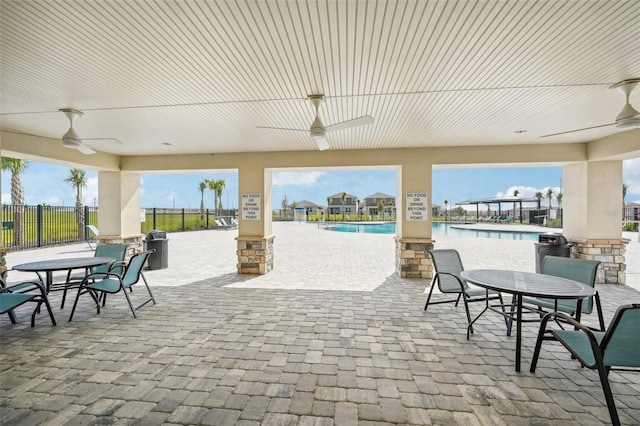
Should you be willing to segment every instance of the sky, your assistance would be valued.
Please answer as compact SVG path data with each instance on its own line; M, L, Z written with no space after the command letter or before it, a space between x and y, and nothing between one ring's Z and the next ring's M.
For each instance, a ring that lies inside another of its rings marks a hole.
M433 169L431 201L443 207L446 199L450 207L463 200L493 197L511 197L517 188L520 197L534 198L536 192L546 193L549 186L559 193L562 185L562 167L526 168L508 168ZM378 192L396 196L396 171L372 169L371 170L343 171L278 172L273 174L272 209L279 209L285 196L289 203L306 200L324 206L329 195L346 192L362 199ZM141 208L199 208L200 198L199 183L206 179L225 179L226 185L222 197L223 208L238 208L238 178L236 173L193 173L189 174L147 174L141 176ZM31 161L22 178L26 204L75 205L75 193L74 188L63 180L69 175L70 168ZM628 187L625 201L640 203L640 158L623 161L623 181ZM98 183L97 172L87 170L88 185L83 191L83 200L85 205L93 206L98 204ZM10 173L2 171L2 204L11 204L10 189ZM213 208L214 200L213 191L205 190L205 208ZM475 211L475 206L465 206L469 210ZM549 202L545 198L543 206Z

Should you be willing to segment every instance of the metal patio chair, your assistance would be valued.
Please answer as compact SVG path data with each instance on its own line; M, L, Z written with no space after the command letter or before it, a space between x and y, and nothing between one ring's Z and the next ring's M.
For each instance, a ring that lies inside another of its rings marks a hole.
M606 402L613 425L620 425L619 418L608 379L609 370L618 370L640 372L640 304L627 304L619 307L606 331L595 331L583 325L570 316L564 313L552 312L545 315L542 320L533 356L530 372L535 372L543 340L555 340L561 343L583 366L598 371ZM559 317L576 328L574 329L547 329L547 325L550 320L555 320Z
M560 277L580 282L594 288L597 270L600 264L600 261L582 259L553 256L545 256L542 262L541 273ZM526 304L525 308L538 314L540 318L545 314L551 311L562 312L567 314L579 321L582 313L590 314L593 310L595 299L595 304L598 317L600 331L604 330L605 327L599 295L596 291L595 296L587 298L582 301L580 313L577 310L577 299L555 299L528 297L523 297L523 303ZM529 319L525 321L538 321L541 319ZM508 335L511 328L511 322L508 325Z
M129 245L127 244L103 244L96 247L94 257L110 257L116 260L112 263L93 267L86 271L80 275L72 275L72 271L68 271L65 283L59 284L64 286L64 288L61 305L62 310L66 301L67 290L78 287L85 277L90 274L95 278L99 277L101 273L103 276L110 273L120 275L124 272L126 264L125 259Z
M100 314L100 303L104 304L107 294L123 293L126 299L134 317L136 317L136 311L150 302L156 303L155 299L147 282L142 272L145 263L149 255L153 251L145 251L132 256L123 274L119 275L115 273L106 273L90 274L85 277L79 286L78 291L69 319L71 322L73 317L80 295L86 293L90 294L96 304L97 310L97 314ZM149 294L149 298L135 308L133 305L127 290L131 290L132 286L139 282L141 278Z
M52 323L55 327L56 322L48 300L43 282L32 281L11 285L7 285L2 277L0 277L0 314L7 313L12 323L16 325L17 321L13 310L18 307L28 302L33 302L37 304L31 316L31 327L35 326L35 315L40 312L40 306L44 303L46 307ZM36 289L38 291L33 293Z
M490 300L499 300L501 306L504 306L501 293L481 288L469 286L467 282L460 277L460 273L464 270L461 259L457 250L453 249L440 249L438 250L428 250L433 262L435 273L430 284L430 289L424 309L426 311L429 305L448 303L455 302L456 307L462 298L464 304L468 326L472 322L468 304L474 302L488 302ZM457 295L454 299L441 300L434 302L431 301L433 291L435 287L436 283L440 292L446 295L450 294ZM473 328L471 325L468 329L473 334Z

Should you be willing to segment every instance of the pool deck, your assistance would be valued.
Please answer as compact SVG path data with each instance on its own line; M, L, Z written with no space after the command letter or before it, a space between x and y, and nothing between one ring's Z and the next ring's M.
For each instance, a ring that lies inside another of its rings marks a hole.
M5 314L0 319L0 412L2 424L37 425L123 424L128 425L296 425L415 424L463 425L598 425L610 422L596 373L581 367L555 344L545 344L536 374L528 373L538 323L523 324L523 372L513 371L515 336L506 336L501 318L486 314L478 322L471 340L466 340L463 307L450 304L435 305L424 312L426 280L400 278L394 271L395 242L391 235L327 232L315 224L274 223L275 270L265 276L238 276L235 269L237 230L224 230L169 234L169 268L144 272L159 304L145 306L134 320L121 294L110 297L100 316L86 295L81 298L74 322L67 322L70 306L60 309L58 292L51 295L58 326L52 327L45 314L38 315L35 328L30 328L27 308L18 310L19 324L12 325ZM466 268L504 268L529 271L536 269L532 241L458 237L437 237L436 248L458 248ZM640 301L640 253L637 233L627 233L627 285L598 285L607 323L618 305ZM611 372L610 378L622 425L640 424L640 381L637 373ZM8 265L49 258L93 255L85 244L7 254ZM595 314L584 316L586 324L596 324ZM143 297L144 289L137 286L132 297ZM11 270L10 281L25 277ZM472 314L479 312L480 306L471 305ZM495 227L519 225L481 224Z

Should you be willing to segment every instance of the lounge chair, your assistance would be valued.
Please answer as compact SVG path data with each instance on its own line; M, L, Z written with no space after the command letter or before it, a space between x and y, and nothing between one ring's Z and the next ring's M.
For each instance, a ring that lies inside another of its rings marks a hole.
M92 250L95 250L97 246L97 242L96 238L99 234L99 231L96 226L92 225L86 225L87 231L88 229L87 236L87 243Z
M4 280L0 277L0 314L8 313L10 319L13 324L18 323L13 310L18 307L28 302L33 302L37 304L31 316L31 327L35 326L35 315L40 312L40 306L44 303L46 307L53 325L55 326L56 322L51 309L45 290L44 286L41 282L33 281L11 285L7 285Z
M136 311L150 302L156 303L155 299L142 272L143 267L149 255L153 251L146 251L132 256L122 276L114 273L107 273L91 274L84 278L80 285L69 319L71 322L73 317L80 295L87 293L91 295L97 307L97 314L100 314L100 303L104 306L106 299L106 294L114 294L119 292L123 293L128 303L134 317L136 317ZM133 285L139 282L141 277L150 296L143 303L134 308L131 299L126 290L130 290Z
M236 228L237 226L237 224L233 223L227 223L225 219L221 217L220 219L219 219L221 223L225 226L232 228Z
M611 419L613 425L621 425L608 379L609 370L618 370L639 372L640 364L640 304L630 304L619 307L606 331L594 331L564 313L553 312L546 314L542 320L533 356L530 372L535 372L543 341L552 339L559 342L585 367L597 370ZM576 329L566 330L547 329L548 322L559 318L572 325Z
M600 263L599 261L553 256L545 256L542 263L541 273L569 279L580 282L594 288L597 270ZM530 297L523 297L524 308L538 314L540 318L549 311L556 311L565 313L580 321L580 315L583 313L589 314L593 311L594 299L597 311L599 323L599 330L604 330L604 322L599 295L596 291L595 296L583 300L581 306L580 312L577 311L577 299L553 299ZM510 334L511 322L508 325L508 334ZM533 321L539 321L539 319Z
M224 229L226 230L235 228L234 226L226 224L221 221L221 219L215 219L214 221L216 225L216 229Z
M455 302L455 306L457 306L461 298L464 303L467 319L467 324L470 325L472 321L469 310L468 304L474 302L488 302L488 300L499 300L501 305L503 305L503 300L500 293L477 287L472 287L464 280L460 278L460 274L464 269L458 252L453 249L428 250L433 262L435 273L431 282L428 297L424 309L426 311L429 305ZM435 287L436 283L441 293L458 295L455 299L442 300L435 302L431 302L432 293ZM469 326L467 330L473 333L473 327Z

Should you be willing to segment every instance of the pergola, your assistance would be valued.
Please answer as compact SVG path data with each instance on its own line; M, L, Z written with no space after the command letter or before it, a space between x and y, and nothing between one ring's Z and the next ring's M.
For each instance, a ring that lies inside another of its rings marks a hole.
M519 211L520 213L518 217L520 222L522 222L522 209L523 203L538 203L538 198L520 198L514 197L508 198L491 197L487 198L467 200L461 201L456 203L456 205L476 205L476 217L479 218L479 205L485 205L489 207L493 204L498 204L498 214L501 215L501 205L504 203L508 203L512 205L516 202L519 206Z
M432 169L442 167L563 166L564 234L590 253L603 240L615 252L621 266L609 274L624 282L624 245L618 216L601 206L622 206L622 174L622 160L640 157L640 129L634 128L635 118L613 125L626 100L618 88L636 84L640 77L640 1L539 2L490 0L480 2L391 0L382 2L330 1L240 1L204 0L196 2L117 0L99 2L58 0L2 0L0 40L0 155L99 171L99 222L101 238L140 240L140 176L149 173L232 171L238 172L238 273L266 273L273 269L272 192L272 171L383 168L397 171L396 266L401 276L430 278L432 267L427 251L435 242L431 240ZM627 101L639 108L640 90L634 90ZM63 110L76 119L72 130Z

